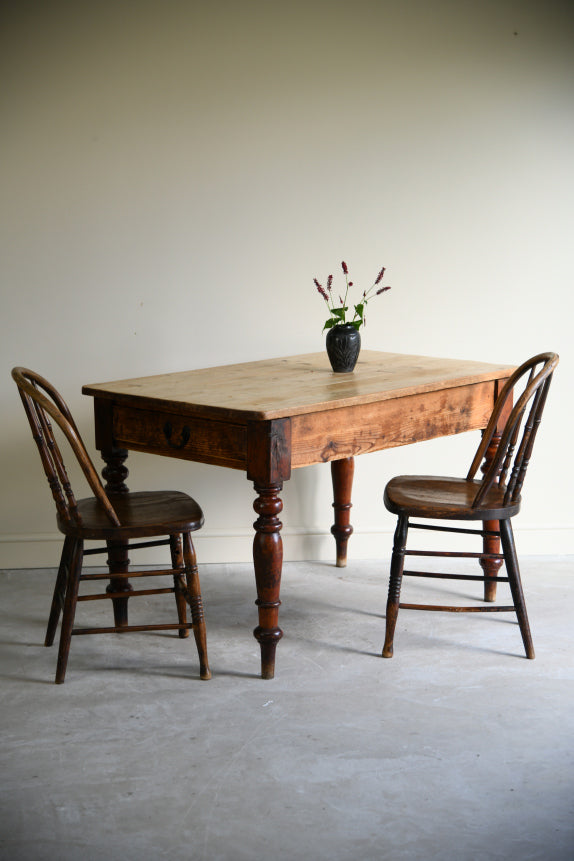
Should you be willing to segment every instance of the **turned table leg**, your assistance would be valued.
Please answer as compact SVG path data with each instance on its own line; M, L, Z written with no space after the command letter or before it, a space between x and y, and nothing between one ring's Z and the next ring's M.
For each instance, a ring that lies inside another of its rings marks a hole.
M261 675L264 680L274 678L276 646L283 634L278 624L283 551L280 532L282 524L278 516L282 512L283 505L280 495L284 481L291 477L291 424L289 419L268 420L249 421L247 427L247 478L252 481L258 495L253 505L258 517L254 524L253 558L256 583L259 624L253 632L260 645L261 653Z
M485 577L497 578L499 570L502 565L502 559L483 558L480 561ZM500 554L500 537L496 535L484 535L483 540L483 552L486 554ZM494 434L490 444L485 455L485 459L481 471L485 474L491 464L497 449L500 438L500 434ZM484 582L484 599L487 603L496 601L497 585L496 579L491 579ZM487 532L499 532L499 522L496 520L483 521L483 529Z
M130 561L128 557L128 542L122 541L107 541L108 555L107 563L110 575L110 582L106 589L108 593L126 592L126 598L112 598L115 625L123 627L128 625L128 603L129 593L134 589L127 579L114 577L114 574L123 574L128 572ZM102 476L106 482L105 489L113 504L113 496L128 493L128 488L125 482L128 476L128 468L124 465L129 452L124 449L113 448L100 452L106 465L102 470Z
M347 567L347 548L348 540L353 531L353 527L350 523L351 496L354 471L354 457L349 457L331 462L331 471L334 501L333 505L335 516L335 522L331 528L331 532L336 542L336 567Z
M261 675L264 680L274 678L276 645L284 634L278 625L279 600L283 552L280 531L282 524L278 517L284 507L279 495L283 484L278 483L265 487L255 484L255 489L258 495L254 503L254 509L259 516L254 524L255 532L253 547L253 555L256 581L259 624L253 632L260 645L261 651Z

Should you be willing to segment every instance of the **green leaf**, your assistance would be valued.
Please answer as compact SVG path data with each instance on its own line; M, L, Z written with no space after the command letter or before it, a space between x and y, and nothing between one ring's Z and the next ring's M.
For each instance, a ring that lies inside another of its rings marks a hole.
M364 303L361 303L354 306L357 316L361 318L362 320L364 309Z
M325 329L329 329L333 327L333 326L337 324L337 322L334 318L330 317L325 323L322 331L325 331Z
M344 319L346 311L348 310L348 307L344 306L346 307L335 308L332 310L332 314L337 316L338 318L343 319Z

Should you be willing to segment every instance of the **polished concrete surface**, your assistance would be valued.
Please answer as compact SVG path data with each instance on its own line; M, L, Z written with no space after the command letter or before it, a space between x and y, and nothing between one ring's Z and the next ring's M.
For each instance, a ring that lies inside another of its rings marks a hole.
M287 563L284 571L281 616L285 636L279 645L276 679L258 679L258 647L250 632L256 623L253 576L249 566L207 565L201 571L213 680L200 682L194 643L165 633L74 638L65 685L52 684L57 650L42 647L54 571L17 571L0 573L2 716L0 858L7 861L158 861L244 861L258 859L321 861L537 859L574 859L574 660L572 646L574 591L572 557L523 559L523 577L537 657L526 661L514 616L400 612L393 660L381 659L388 563L351 562L346 570L323 563ZM460 599L464 591L479 595L478 586L408 580L409 598ZM154 609L145 598L133 608L133 619ZM108 606L83 604L80 612L102 616ZM173 612L169 595L151 620Z

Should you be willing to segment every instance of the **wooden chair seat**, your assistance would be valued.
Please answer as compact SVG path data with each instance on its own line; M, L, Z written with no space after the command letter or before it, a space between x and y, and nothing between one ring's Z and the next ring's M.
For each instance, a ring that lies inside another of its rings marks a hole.
M385 487L384 502L388 510L397 516L390 572L383 657L389 658L393 655L395 631L399 609L432 610L458 612L515 612L527 657L534 658L534 651L522 587L512 528L512 519L520 510L522 488L558 355L544 352L525 362L509 378L499 395L466 478L412 475L394 477ZM400 603L403 576L483 581L485 599L490 603L480 606L453 606ZM407 550L407 537L410 529L429 530L476 535L496 548L502 543L502 553L486 551L478 552ZM484 572L482 576L431 571L405 570L405 560L408 556L478 558ZM497 582L509 582L513 603L506 606L492 603ZM481 528L453 527L451 521L481 521ZM506 565L507 578L493 575L489 565ZM412 517L435 523L412 523ZM475 478L485 460L482 479ZM443 526L439 521L449 521L449 526Z
M156 491L154 492L134 492L110 497L120 522L119 526L112 525L97 499L93 497L77 500L77 507L81 525L72 524L59 514L57 519L58 527L62 533L95 540L139 538L196 531L203 525L203 513L197 502L185 493L174 491Z
M52 494L56 506L58 528L65 536L45 638L46 647L53 644L60 617L62 621L55 682L64 683L72 635L173 630L183 639L193 630L200 663L200 678L211 678L207 655L205 624L196 558L191 535L203 525L203 513L197 502L185 493L170 491L107 494L84 446L77 427L63 398L47 380L29 369L17 367L12 370ZM174 594L178 621L158 624L128 624L127 602L138 596L162 595L168 593ZM79 627L74 624L78 602L107 600L113 604L114 624L102 627ZM77 500L71 486L52 422L57 426L74 453L93 496ZM128 552L160 545L169 545L172 566L167 569L129 571ZM108 574L82 572L84 556L108 553L114 547L114 560L108 559ZM164 578L170 575L174 585L135 590L127 578ZM80 583L96 581L110 580L106 591L79 595ZM105 546L85 548L85 540L103 541ZM191 608L192 623L187 622L186 604ZM131 539L147 539L134 544Z
M514 516L520 509L520 498L511 505L504 505L505 490L497 485L490 488L478 507L473 504L481 485L480 481L459 478L432 476L407 475L395 477L385 487L384 502L388 510L397 515L405 515L424 518L463 520L497 520L503 517Z

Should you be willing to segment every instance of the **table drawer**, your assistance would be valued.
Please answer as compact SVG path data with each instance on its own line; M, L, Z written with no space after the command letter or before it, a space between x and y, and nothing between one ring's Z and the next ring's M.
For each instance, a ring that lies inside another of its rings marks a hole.
M181 415L172 413L115 405L113 411L113 434L115 442L120 447L200 462L240 469L246 469L246 430L245 426Z

